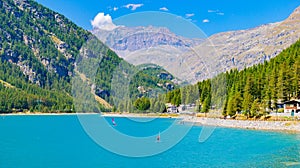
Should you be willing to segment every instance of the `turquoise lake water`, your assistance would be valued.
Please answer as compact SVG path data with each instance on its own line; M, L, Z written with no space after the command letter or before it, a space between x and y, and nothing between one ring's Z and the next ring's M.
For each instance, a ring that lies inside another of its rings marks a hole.
M165 167L247 167L300 167L300 136L297 134L289 134L274 132L221 128L216 128L208 140L203 143L198 143L198 138L202 127L198 126L193 126L189 132L177 145L163 153L149 157L135 158L121 156L110 152L101 147L89 137L80 124L76 115L74 116L0 116L0 168L18 167L23 168L46 167L91 167L102 168L127 167L131 168L136 167L143 168L152 167L156 168ZM137 122L124 118L115 118L117 125L114 129L131 136L148 136L157 134L157 132L166 129L175 119L156 119L150 122ZM168 141L161 136L162 141ZM109 122L112 118L105 118Z

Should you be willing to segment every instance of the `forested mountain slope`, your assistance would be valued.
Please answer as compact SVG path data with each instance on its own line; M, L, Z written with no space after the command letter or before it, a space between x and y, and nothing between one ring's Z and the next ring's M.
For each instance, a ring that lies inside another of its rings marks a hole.
M0 41L1 39L0 49L0 112L26 111L57 112L73 112L74 108L71 91L72 87L71 83L72 77L77 73L74 70L76 66L76 59L80 53L82 47L89 39L94 37L91 33L79 27L63 16L40 5L34 1L30 0L2 0L0 3ZM100 60L99 67L91 67L98 68L95 81L96 83L94 90L97 95L109 101L111 80L114 70L123 60L101 42L98 43L102 54Z
M288 100L300 98L300 39L297 42L282 52L276 57L257 65L245 69L240 71L236 69L233 69L224 73L219 74L217 77L200 82L194 86L198 88L199 93L195 92L190 92L199 95L198 99L194 99L194 103L198 103L200 112L208 112L211 107L222 109L224 115L228 115L232 116L239 112L244 114L248 117L252 117L264 115L272 110L277 110L277 104L282 103ZM178 89L167 94L167 101L177 105L185 102L181 100L182 98L183 89ZM221 102L223 104L217 104Z
M296 43L282 52L276 57L263 63L246 69L241 71L233 70L225 74L226 76L228 93L227 100L224 106L224 114L234 115L237 112L241 112L241 111L249 116L254 116L268 111L267 109L277 110L277 103L282 103L285 101L295 98L299 98L300 94L300 39Z

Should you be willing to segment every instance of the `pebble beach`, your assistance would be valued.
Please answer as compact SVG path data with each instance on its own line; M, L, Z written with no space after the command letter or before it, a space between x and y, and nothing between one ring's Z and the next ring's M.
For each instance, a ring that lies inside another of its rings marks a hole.
M196 125L202 125L213 126L222 127L237 128L246 129L263 130L278 131L289 132L293 132L300 133L300 122L298 121L270 121L250 120L242 120L224 119L214 118L194 117L184 117L183 120L184 122L188 122L192 123Z

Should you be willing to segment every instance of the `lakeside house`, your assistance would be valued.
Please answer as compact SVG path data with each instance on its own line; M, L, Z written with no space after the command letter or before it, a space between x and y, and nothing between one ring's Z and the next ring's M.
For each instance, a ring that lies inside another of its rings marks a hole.
M300 100L292 100L284 102L284 113L299 113L300 111Z
M178 106L178 107L174 105L170 104L172 103L168 103L166 104L167 112L170 113L178 113L195 112L196 110L196 104L186 104L188 105L182 104Z
M282 109L284 111L280 112L271 112L270 114L271 116L284 117L289 117L291 116L300 117L300 101L299 99L297 100L293 100L287 101L283 103L278 103L277 106L278 109Z
M178 108L174 105L168 104L167 107L167 113L178 113Z

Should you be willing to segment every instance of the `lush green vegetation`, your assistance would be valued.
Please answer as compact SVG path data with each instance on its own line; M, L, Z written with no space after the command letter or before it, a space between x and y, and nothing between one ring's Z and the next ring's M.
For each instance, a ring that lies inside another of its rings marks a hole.
M6 61L2 62L0 60L0 79L5 82L5 84L0 82L0 112L5 112L5 113L17 111L21 111L28 110L33 111L54 112L58 111L65 112L73 112L74 108L72 104L72 97L68 95L65 91L60 91L55 89L47 90L40 87L34 84L30 84L21 72L18 67L7 62Z
M165 98L164 94L178 86L171 81L174 77L166 71L160 67L152 64L148 64L146 65L141 65L137 67L130 66L126 68L123 67L126 65L122 65L123 68L115 71L112 83L112 92L111 101L115 106L117 111L124 112L139 112L142 110L139 108L135 108L137 107L135 103L136 100L142 98L149 98L150 103L150 107L147 111L143 110L141 111L146 112L162 112L165 108Z
M141 97L143 98L137 98L139 99L135 100L134 105L135 108L141 111L144 111L149 109L150 107L150 99L145 97Z
M90 83L85 85L76 85L77 89L86 89L85 92L90 91L83 87L92 88L93 92L111 104L116 106L115 109L122 104L126 104L130 101L131 105L135 99L145 96L152 90L159 88L165 91L165 87L158 87L157 83L165 83L171 80L162 80L156 75L162 69L156 69L151 72L146 70L138 71L130 80L130 99L122 100L122 103L114 103L118 98L112 98L117 93L111 93L112 81L118 72L130 74L129 71L118 71L120 64L131 69L136 68L123 60L90 33L76 25L63 16L44 7L33 1L25 1L19 4L15 4L14 0L4 0L0 2L0 19L1 23L0 30L0 96L0 112L29 111L52 112L75 112L74 99L74 84L71 80L83 74L86 78L81 80ZM84 100L93 95L87 96L82 95L78 96ZM137 87L143 87L145 91L141 93ZM101 110L109 111L113 109L105 109L100 105ZM89 50L82 50L85 54L79 52L83 47ZM86 108L79 106L79 110L87 110ZM82 58L87 58L88 61L81 61ZM116 88L114 92L119 91ZM91 85L95 82L95 86Z
M12 87L1 85L0 90L1 99L0 112L27 111L58 112L56 111L67 112L73 112L74 110L72 99L70 95L71 89L70 81L74 66L73 65L74 59L81 46L90 34L77 26L64 17L40 5L33 1L28 1L28 6L23 10L15 5L13 1L9 0L0 1L0 19L1 23L0 32L0 37L1 41L0 48L0 80L9 83ZM64 53L59 51L53 37L55 37L67 44ZM59 22L56 20L55 16L60 18ZM43 61L48 62L48 64L43 63ZM69 59L66 55L70 55Z
M233 115L237 112L243 112L246 116L251 117L262 115L268 111L267 109L277 110L277 103L286 101L292 98L298 98L300 93L300 41L298 41L275 58L270 60L269 62L248 68L240 72L233 70L225 74L228 82L228 96L224 108L223 115Z
M199 92L187 92L193 94L195 93L199 95L198 99L194 102L199 104L200 108L199 109L200 112L208 112L208 110L212 108L223 109L223 115L228 115L232 116L238 113L242 113L248 117L255 117L263 115L272 110L277 110L277 104L295 98L299 98L300 94L300 41L299 41L268 62L247 68L241 71L234 69L228 72L220 74L217 77L200 82L197 85ZM175 90L167 94L167 101L177 105L185 102L181 100L182 98L181 94L184 93L183 89L179 90Z

